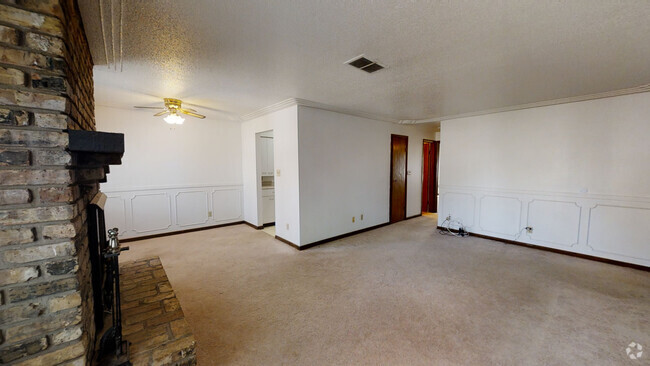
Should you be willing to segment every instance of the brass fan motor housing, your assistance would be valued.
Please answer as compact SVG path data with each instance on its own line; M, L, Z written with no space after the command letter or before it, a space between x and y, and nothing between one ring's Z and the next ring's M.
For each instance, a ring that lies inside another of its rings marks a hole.
M164 98L164 103L166 108L171 109L180 109L182 104L182 101L178 99L172 98Z

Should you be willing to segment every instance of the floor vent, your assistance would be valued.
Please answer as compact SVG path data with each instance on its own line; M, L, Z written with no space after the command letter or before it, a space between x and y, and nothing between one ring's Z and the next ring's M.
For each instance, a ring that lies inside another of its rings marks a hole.
M378 71L385 67L376 62L368 59L362 55L354 58L346 62L345 63L357 68L366 72L371 73Z

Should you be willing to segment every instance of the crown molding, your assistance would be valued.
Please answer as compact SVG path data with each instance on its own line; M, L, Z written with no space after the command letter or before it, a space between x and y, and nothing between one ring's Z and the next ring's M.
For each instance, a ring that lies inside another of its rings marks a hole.
M253 112L240 116L240 121L246 121L250 120L281 110L292 106L297 105L296 98L289 98L279 102L257 110Z
M297 105L339 113L370 119L394 123L400 123L399 119L389 117L382 115L370 113L344 108L340 108L325 104L304 99L296 98L289 98L279 102L241 116L241 121L247 121L290 107Z
M361 111L331 106L326 104L298 98L289 98L247 114L241 116L240 121L247 121L296 105L325 110L364 118L406 125L428 123L461 118L477 116L512 111L563 104L606 98L648 92L650 92L650 83L635 87L605 92L543 101L485 110L478 111L453 115L439 116L423 119L418 119L402 120L378 114L369 113Z
M492 114L496 113L520 110L541 107L563 104L585 101L620 96L648 92L650 91L650 84L645 84L640 86L624 89L586 95L555 99L506 107L492 109L453 115L433 117L424 119L414 120L400 120L399 124L414 124L427 123L469 117Z
M393 118L383 115L379 114L369 113L352 109L340 108L325 104L303 99L295 98L297 105L319 109L339 113L370 119L394 123L399 123L400 119Z

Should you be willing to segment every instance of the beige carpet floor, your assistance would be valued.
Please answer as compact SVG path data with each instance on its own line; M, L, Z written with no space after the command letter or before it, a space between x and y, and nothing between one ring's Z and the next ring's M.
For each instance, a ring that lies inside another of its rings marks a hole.
M650 273L642 271L471 237L463 239L439 235L431 217L420 217L299 252L262 232L240 225L128 243L132 250L123 254L123 260L159 255L198 342L199 365L596 365L650 365ZM646 346L643 357L633 362L626 354L626 346L633 341Z

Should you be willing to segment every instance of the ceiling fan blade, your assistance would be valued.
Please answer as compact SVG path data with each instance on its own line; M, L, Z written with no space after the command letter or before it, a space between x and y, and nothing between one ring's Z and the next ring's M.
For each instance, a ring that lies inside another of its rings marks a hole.
M134 108L143 109L163 109L166 107L156 107L140 106L134 106Z
M161 116L170 112L167 110L163 110L165 111L162 111L153 115L156 117Z
M201 109L206 109L211 110L217 112L224 113L228 113L223 110L218 109L210 107L204 106L206 105L201 105L185 102L183 102L183 105L188 105L203 108Z
M187 105L191 106L200 107L201 109L205 109L216 112L224 117L229 120L236 121L240 121L240 117L239 116L227 111L202 105L195 104L186 102L183 102L183 105Z
M197 113L195 113L187 109L184 109L182 108L178 110L180 111L180 112L185 114L188 115L198 118L202 119L206 118L205 116Z
M184 110L192 112L197 112L196 110L189 108L181 108Z

